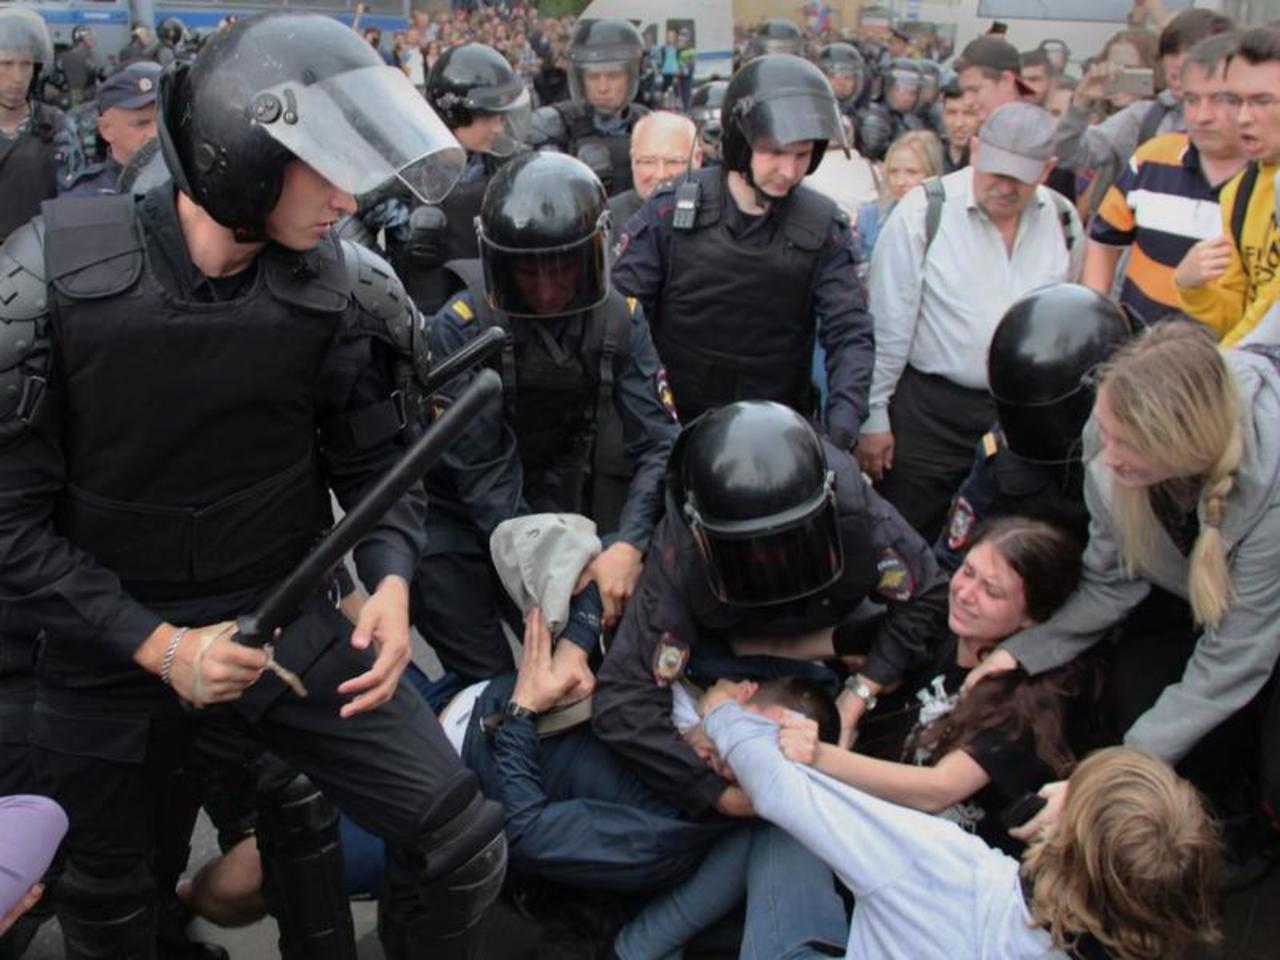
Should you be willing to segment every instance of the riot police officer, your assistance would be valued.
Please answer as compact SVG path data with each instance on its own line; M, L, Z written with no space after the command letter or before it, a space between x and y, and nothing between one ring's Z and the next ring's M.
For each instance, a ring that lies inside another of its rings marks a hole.
M860 129L864 154L873 160L883 160L889 147L898 136L909 130L923 129L924 123L916 112L923 78L916 60L905 58L894 59L882 72L883 86L882 99L869 105L860 116Z
M722 124L721 107L725 93L728 88L728 81L712 80L699 85L693 92L688 116L697 126L699 138L703 151L704 165L718 165L720 161L720 143L723 129ZM622 224L615 224L616 229Z
M1083 468L1080 461L1080 436L1094 403L1093 372L1131 335L1129 319L1115 303L1085 286L1064 283L1042 288L1012 304L997 327L988 354L989 381L999 421L979 442L973 469L953 500L947 521L934 548L939 561L947 573L956 569L978 522L1006 515L1030 516L1054 522L1071 531L1082 544L1087 539L1088 513L1083 500Z
M273 791L259 825L268 901L278 919L286 957L353 957L351 922L341 890L335 820L319 790L387 843L389 865L379 927L387 957L471 957L474 921L498 890L505 864L501 809L484 801L433 719L397 680L409 657L408 586L423 541L424 503L420 489L401 496L355 550L360 575L371 592L354 633L319 588L279 636L278 662L300 676L310 695L299 699L271 672L265 651L235 643L233 618L295 566L328 521L330 488L348 505L380 479L404 448L389 394L395 346L415 318L387 264L329 232L360 194L396 177L432 202L460 175L465 155L405 77L331 17L278 13L247 19L215 36L195 64L175 63L161 77L159 135L172 181L136 197L65 198L43 205L42 218L13 233L0 252L9 295L0 306L6 391L0 392L0 554L0 599L21 628L46 628L31 739L36 774L70 814L65 870L55 891L69 959L151 956L155 919L151 847L188 742L261 743L308 777L258 784ZM377 107L376 129L363 111Z
M53 66L53 42L44 20L31 9L5 3L0 6L0 242L36 214L42 201L57 196L84 165L83 155L74 129L61 111L39 101L36 95L42 71Z
M166 66L182 55L182 49L187 37L186 27L182 20L176 17L167 17L158 25L156 33L158 44L155 51L155 61L162 66Z
M580 159L597 174L611 197L633 187L630 165L630 135L635 124L649 109L634 102L639 88L641 62L646 50L642 36L629 22L619 19L579 20L568 48L570 100L538 108L532 115L530 144L539 149L555 149Z
M653 538L650 554L630 607L605 656L594 697L593 726L597 734L630 761L635 771L660 793L694 816L716 809L732 815L745 815L741 796L704 763L681 738L672 723L673 688L689 680L702 687L721 677L741 679L793 673L834 681L834 675L808 661L805 639L843 624L869 597L888 605L863 665L839 700L846 741L881 689L929 662L931 644L945 635L947 586L927 545L869 485L850 455L821 438L801 416L777 403L739 402L712 411L685 429L671 454L667 481L668 509ZM738 658L732 648L734 639L772 637L783 653L793 644L795 660L772 657Z
M677 431L673 415L663 401L664 379L639 305L610 288L607 264L608 220L605 194L599 180L581 161L554 153L531 153L514 159L495 175L485 194L479 223L480 259L449 264L465 287L430 322L427 332L432 356L448 356L493 323L511 333L502 360L505 407L478 421L426 481L431 504L427 549L414 584L415 618L447 668L473 681L511 668L510 650L499 623L499 588L488 558L489 537L500 522L527 512L584 512L583 483L591 468L598 424L612 411L621 419L631 480L616 541L587 568L600 589L606 619L616 619L638 576L641 558L661 511L661 482L666 458ZM452 389L432 403L448 403Z
M66 83L70 102L73 107L80 103L88 96L92 96L94 87L100 77L102 69L95 52L96 37L91 27L84 24L78 24L73 28L71 36L72 47L60 57L61 70Z
M613 278L619 289L640 299L650 320L657 349L670 375L678 412L686 422L713 406L741 399L768 399L786 403L807 416L817 412L811 370L815 337L825 348L828 379L826 423L838 446L850 446L866 413L874 350L873 326L854 266L853 240L847 219L833 201L803 185L802 179L817 168L830 140L844 145L844 133L830 85L816 65L796 57L780 53L752 60L733 77L723 103L723 166L701 171L655 192L621 234Z
M411 207L403 201L393 201L394 211L382 208L381 219L365 217L366 224L387 227L387 250L392 264L417 306L425 313L434 313L446 300L447 283L443 267L448 260L476 258L478 252L475 222L488 181L502 164L522 148L522 139L527 136L530 107L529 92L506 58L488 45L473 43L447 49L432 67L426 84L426 99L468 152L468 162L461 179L440 204ZM394 225L387 220L389 215L398 220Z
M793 21L782 18L772 18L764 21L752 34L748 41L743 58L743 64L762 56L781 53L804 57L804 36L800 29Z
M830 83L841 113L853 121L856 135L859 111L864 107L869 86L866 61L856 47L848 43L838 42L824 46L820 51L816 62Z
M941 117L942 111L941 97L942 77L942 69L934 60L922 59L917 61L922 78L918 103L916 111L925 127L942 136L944 130Z

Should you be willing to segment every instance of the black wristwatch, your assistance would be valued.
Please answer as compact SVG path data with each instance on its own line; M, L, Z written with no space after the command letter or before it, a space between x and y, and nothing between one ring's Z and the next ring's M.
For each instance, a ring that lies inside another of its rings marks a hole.
M509 701L504 712L505 718L520 719L526 719L532 722L536 720L537 715L533 710L518 704L513 701Z

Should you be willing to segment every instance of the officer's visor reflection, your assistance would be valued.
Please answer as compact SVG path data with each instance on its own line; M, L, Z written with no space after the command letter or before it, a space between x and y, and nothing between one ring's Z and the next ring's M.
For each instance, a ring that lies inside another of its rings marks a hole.
M573 254L548 254L518 259L513 265L513 275L516 285L534 313L544 315L553 315L564 311L574 299L582 269L581 258Z

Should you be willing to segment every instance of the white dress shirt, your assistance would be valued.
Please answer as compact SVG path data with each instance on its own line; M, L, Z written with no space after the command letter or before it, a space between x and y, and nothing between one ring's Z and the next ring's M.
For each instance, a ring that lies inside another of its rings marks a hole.
M875 319L876 359L865 433L889 431L888 406L905 366L943 377L961 387L987 389L987 351L997 323L1013 302L1041 286L1078 279L1083 260L1084 236L1078 216L1070 205L1072 247L1069 253L1058 208L1048 188L1040 186L1020 217L1011 254L1003 236L973 198L973 168L966 168L941 178L947 196L936 235L926 257L926 195L923 186L914 189L895 206L876 243L869 272L870 308Z

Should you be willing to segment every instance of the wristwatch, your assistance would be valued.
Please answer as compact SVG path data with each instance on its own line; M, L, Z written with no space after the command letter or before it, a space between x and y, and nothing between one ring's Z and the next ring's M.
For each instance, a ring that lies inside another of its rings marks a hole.
M509 701L504 712L505 718L536 720L537 715L533 710L518 704L513 701Z
M863 701L867 711L873 710L878 702L878 698L873 692L865 678L860 673L850 677L845 681L844 689Z

